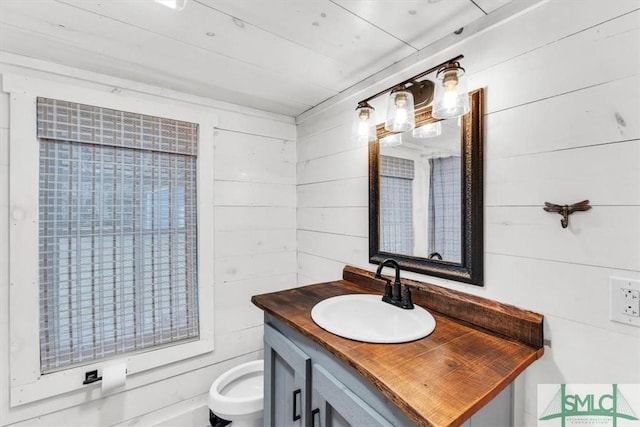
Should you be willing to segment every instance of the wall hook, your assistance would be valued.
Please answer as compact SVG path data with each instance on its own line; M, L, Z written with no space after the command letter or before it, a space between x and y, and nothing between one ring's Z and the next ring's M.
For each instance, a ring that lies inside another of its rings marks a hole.
M562 228L567 228L568 224L568 216L573 213L579 211L587 211L591 209L591 207L589 204L589 200L585 200L571 205L559 205L545 202L545 206L543 209L548 212L554 212L558 213L563 216L561 222Z

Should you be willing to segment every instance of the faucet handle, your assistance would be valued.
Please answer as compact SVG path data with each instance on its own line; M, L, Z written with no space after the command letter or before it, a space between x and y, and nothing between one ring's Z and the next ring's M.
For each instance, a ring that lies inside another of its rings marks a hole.
M414 306L412 302L411 286L405 284L405 288L403 293L402 302L402 308L408 309L412 309L415 307Z

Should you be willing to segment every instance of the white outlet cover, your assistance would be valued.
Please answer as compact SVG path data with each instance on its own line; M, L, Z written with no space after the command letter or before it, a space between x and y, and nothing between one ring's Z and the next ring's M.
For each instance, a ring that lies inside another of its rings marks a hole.
M616 322L634 326L640 327L640 316L625 314L625 310L628 306L628 301L625 296L628 292L625 291L630 291L635 295L636 292L640 293L640 280L617 277L610 277L610 290L609 294L610 304L610 320Z

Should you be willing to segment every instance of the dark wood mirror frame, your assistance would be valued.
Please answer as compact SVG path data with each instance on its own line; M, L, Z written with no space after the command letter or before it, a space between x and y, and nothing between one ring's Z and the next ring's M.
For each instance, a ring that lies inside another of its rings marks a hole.
M484 190L483 181L483 89L478 89L469 93L471 110L462 120L461 132L462 184L462 263L457 263L379 251L379 219L379 142L375 141L369 143L369 262L378 264L388 257L397 261L402 269L414 272L448 279L483 286L483 194ZM416 111L416 127L438 120L431 117L431 106ZM384 124L377 126L377 135L379 139L391 133L384 129Z

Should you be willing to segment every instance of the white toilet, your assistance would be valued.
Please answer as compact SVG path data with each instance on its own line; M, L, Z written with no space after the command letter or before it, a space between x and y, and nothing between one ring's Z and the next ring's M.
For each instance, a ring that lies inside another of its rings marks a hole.
M225 372L215 380L210 388L208 405L211 412L220 419L231 421L230 427L261 427L263 423L263 386L264 364L263 360L257 360L239 365Z

